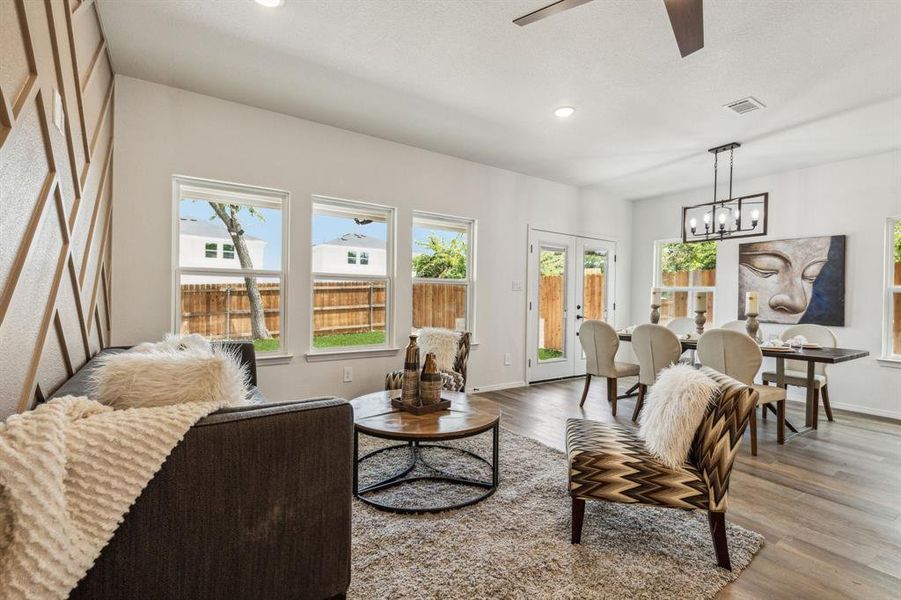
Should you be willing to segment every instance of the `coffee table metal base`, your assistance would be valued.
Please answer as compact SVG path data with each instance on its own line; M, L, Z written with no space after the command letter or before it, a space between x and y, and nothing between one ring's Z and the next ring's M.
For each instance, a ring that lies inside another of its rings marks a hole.
M379 510L404 514L423 513L434 513L457 509L475 504L491 496L497 490L499 475L498 463L499 449L499 427L496 423L492 428L492 462L468 450L437 444L425 444L418 441L411 441L378 449L363 456L359 457L359 431L354 432L354 455L355 463L353 487L355 497ZM432 481L485 489L484 493L459 503L434 507L410 507L387 505L365 495L417 481ZM491 481L484 481L457 476L434 467L426 462L421 452L428 449L445 449L457 452L479 461L490 467L492 474ZM396 473L383 480L359 489L359 467L367 460L386 451L408 448L410 452L410 457L406 466ZM407 477L419 465L427 467L433 474Z

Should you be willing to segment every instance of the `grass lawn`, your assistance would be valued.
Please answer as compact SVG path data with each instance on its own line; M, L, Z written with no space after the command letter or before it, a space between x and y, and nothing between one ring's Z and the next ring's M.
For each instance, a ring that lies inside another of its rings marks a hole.
M538 356L539 360L548 360L563 357L563 352L559 350L547 348L538 348Z
M257 353L264 352L272 352L280 349L280 341L276 338L271 338L267 339L259 339L253 340L254 348Z
M313 348L321 348L351 346L374 345L383 344L385 341L385 331L372 331L372 332L326 335L313 336Z

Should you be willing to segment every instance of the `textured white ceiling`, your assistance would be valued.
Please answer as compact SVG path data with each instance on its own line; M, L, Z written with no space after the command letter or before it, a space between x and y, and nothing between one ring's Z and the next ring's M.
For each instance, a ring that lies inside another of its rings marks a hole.
M901 148L901 0L705 1L705 49L681 59L661 0L598 0L521 29L510 22L549 0L383 0L288 1L279 9L266 9L249 0L97 0L116 72L124 74L239 102L558 181L595 186L615 196L638 198L707 184L711 163L707 148L734 140L745 143L737 157L737 175L747 177ZM724 103L751 95L764 102L768 108L741 117L721 108ZM579 110L564 122L551 115L554 108L566 104Z

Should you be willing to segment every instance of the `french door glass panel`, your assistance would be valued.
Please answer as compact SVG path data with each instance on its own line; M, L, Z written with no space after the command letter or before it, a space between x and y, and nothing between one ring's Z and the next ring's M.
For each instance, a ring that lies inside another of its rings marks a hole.
M538 302L539 316L538 361L565 361L567 353L566 334L567 264L568 252L566 248L558 248L541 246L539 258L539 285Z

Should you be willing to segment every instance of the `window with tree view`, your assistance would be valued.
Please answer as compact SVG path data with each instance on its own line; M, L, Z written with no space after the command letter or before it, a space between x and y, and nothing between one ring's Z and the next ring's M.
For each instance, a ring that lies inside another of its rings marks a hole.
M706 318L709 323L714 322L714 296L716 281L717 246L715 241L688 244L677 241L659 241L655 243L657 268L655 286L661 288L660 324L665 324L676 318L694 316L695 291L707 292Z
M439 327L459 331L473 331L474 325L472 316L474 271L472 264L474 236L474 221L466 219L416 212L413 219L412 262L413 291L412 306L413 315L412 324L415 329L426 327Z
M883 355L888 358L901 359L901 217L889 219L886 238L887 248L886 299L885 330Z
M263 189L176 177L177 224L176 303L176 330L183 334L196 333L213 340L252 340L258 353L284 352L283 247L286 201L286 194Z
M364 203L316 197L314 201L312 223L312 262L313 280L312 299L313 321L311 345L314 351L326 352L332 349L338 349L385 346L389 338L391 313L389 309L393 279L391 256L393 252L393 209Z

